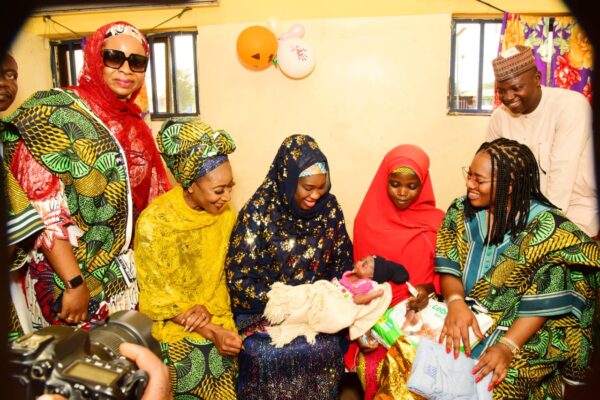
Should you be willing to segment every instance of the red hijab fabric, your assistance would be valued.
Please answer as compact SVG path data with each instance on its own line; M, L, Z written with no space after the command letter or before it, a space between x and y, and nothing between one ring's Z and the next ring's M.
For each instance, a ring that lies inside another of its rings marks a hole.
M355 219L354 226L354 257L355 261L369 255L377 255L403 265L409 273L409 282L414 285L433 283L439 293L439 278L434 274L433 267L437 230L444 216L444 212L436 207L435 198L429 173L429 156L418 146L405 144L397 146L386 154L369 188ZM388 176L398 167L408 167L414 171L421 182L422 190L413 203L405 210L398 210L387 194ZM391 283L393 290L392 306L410 296L406 284L399 285Z
M142 117L141 110L134 102L141 89L136 90L127 101L120 100L104 81L103 72L102 50L107 33L112 26L119 25L126 28L122 34L128 34L127 29L138 33L137 29L127 22L119 21L102 26L87 40L84 51L84 65L78 81L79 86L72 88L90 107L96 116L100 118L115 137L123 149L126 157L133 201L138 213L142 211L155 197L169 190L171 186L167 174L150 129ZM149 55L149 45L141 33L136 37L141 42Z

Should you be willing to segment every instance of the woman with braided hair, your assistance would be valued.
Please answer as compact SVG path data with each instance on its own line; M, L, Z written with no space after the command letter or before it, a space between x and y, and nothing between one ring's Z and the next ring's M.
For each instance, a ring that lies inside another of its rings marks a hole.
M209 125L197 119L183 118L165 121L156 139L161 153L179 185L156 199L143 211L138 219L134 244L140 291L139 310L154 320L152 331L154 337L160 341L163 360L170 370L171 386L175 399L227 400L236 398L234 385L237 375L236 357L242 347L242 342L236 331L225 279L224 264L230 235L237 215L229 203L234 182L228 156L236 148L230 135L223 130L213 131Z
M562 398L562 383L583 382L591 351L592 324L600 267L600 247L549 202L540 191L538 166L529 147L515 141L501 138L482 144L469 167L465 172L467 195L456 199L450 207L438 232L435 269L441 276L441 290L448 306L448 314L439 340L456 359L463 344L466 355L479 359L472 372L476 383L488 374L493 374L487 390L493 390L493 399L548 398ZM481 332L473 313L465 300L466 295L495 321L486 332ZM468 337L470 329L483 340L471 349Z

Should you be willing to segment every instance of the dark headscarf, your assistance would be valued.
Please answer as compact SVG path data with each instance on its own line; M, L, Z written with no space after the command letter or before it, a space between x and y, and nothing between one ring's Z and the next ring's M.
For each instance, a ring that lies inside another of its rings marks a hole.
M327 205L330 195L331 184L329 174L327 176L327 185L326 192L310 210L302 210L294 200L300 173L309 167L317 163L322 163L327 165L327 160L325 156L318 147L317 143L310 136L304 135L294 135L285 139L279 150L259 191L263 188L275 188L278 192L272 194L278 196L281 201L283 207L287 208L294 216L304 219L310 219L320 214Z
M352 246L348 236L342 211L334 195L329 192L330 184L327 191L310 210L303 210L295 203L294 198L300 173L308 167L318 162L328 162L314 139L305 135L293 135L284 140L274 160L264 181L239 213L237 222L230 239L230 245L226 263L228 285L235 313L261 313L267 300L266 294L274 281L294 285L308 283L318 279L329 279L340 276L344 271L352 268Z

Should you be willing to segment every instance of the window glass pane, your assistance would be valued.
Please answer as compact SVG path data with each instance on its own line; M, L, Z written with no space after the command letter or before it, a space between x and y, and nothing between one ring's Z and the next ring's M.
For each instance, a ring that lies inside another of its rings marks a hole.
M490 111L493 109L494 97L494 91L495 79L492 66L492 60L497 56L498 52L500 37L501 23L491 22L485 24L484 33L483 75L482 86L482 102L481 106L482 110L486 110Z
M55 60L53 75L53 81L54 85L61 87L65 87L70 85L70 80L68 74L68 66L69 62L68 51L68 47L64 45L57 43L52 43L52 50L54 54Z
M148 105L149 111L151 114L155 112L154 107L153 99L152 80L152 74L151 69L152 57L149 61L149 62L147 70L145 74L145 84L148 100Z
M460 109L477 109L477 100L479 73L480 25L473 23L456 23L456 40L454 88L454 97L452 100L452 107Z
M64 65L66 77L68 84L69 85L73 85L72 79L71 78L72 74L71 69L71 54L67 47L67 49L64 56L65 58L65 65Z
M72 85L77 86L77 79L81 72L83 65L83 52L81 48L81 41L77 40L66 40L68 41L50 42L52 52L54 56L54 63L52 72L53 76L53 83L60 87L66 87ZM75 76L71 76L71 60L74 64Z
M145 80L148 91L148 100L150 104L150 111L153 118L181 115L198 114L197 100L198 96L197 92L195 48L195 34L188 32L173 32L171 33L161 33L151 37L150 67L146 74Z
M75 50L74 51L74 58L77 76L77 80L78 79L81 73L81 71L83 67L83 52L81 49L77 49Z
M174 48L176 72L177 98L177 109L179 113L196 113L196 85L194 71L195 62L194 57L194 36L189 34L182 34L174 37Z
M167 84L168 80L167 59L167 47L165 43L159 42L155 42L153 46L153 51L155 71L155 92L157 96L157 108L156 112L161 113L166 113L170 111L167 108L168 101Z

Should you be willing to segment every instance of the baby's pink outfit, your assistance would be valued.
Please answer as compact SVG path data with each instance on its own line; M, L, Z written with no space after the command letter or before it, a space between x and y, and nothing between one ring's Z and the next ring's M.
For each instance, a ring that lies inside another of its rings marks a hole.
M338 287L339 287L342 292L350 298L356 294L365 294L370 292L374 287L374 281L370 279L365 278L361 278L352 282L350 275L355 273L352 271L346 271L338 281L335 277L332 281L333 284L339 283Z

